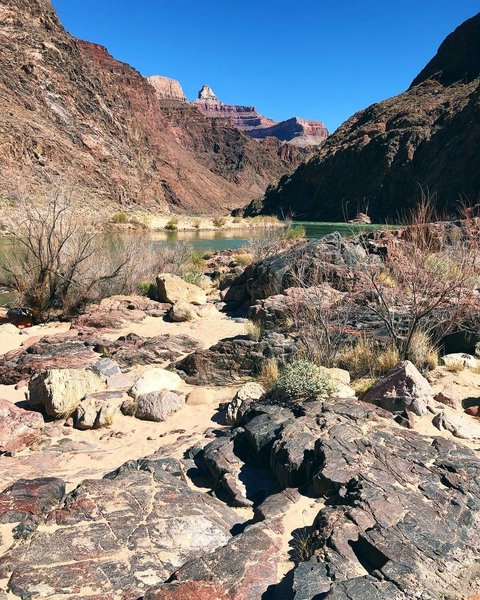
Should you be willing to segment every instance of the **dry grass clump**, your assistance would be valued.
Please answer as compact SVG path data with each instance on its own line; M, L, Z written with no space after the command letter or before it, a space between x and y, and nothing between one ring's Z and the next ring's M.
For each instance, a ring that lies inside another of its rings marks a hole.
M220 228L224 227L227 222L227 217L223 216L217 216L212 219L212 222L215 227Z
M293 546L292 555L295 562L305 562L309 561L317 549L321 548L321 540L316 531L312 531L307 526L301 529L293 532L293 538L291 544Z
M238 253L232 256L233 259L239 266L243 266L247 267L248 266L254 262L254 257L251 253L247 252L243 252L245 253Z
M111 222L117 224L124 224L128 223L128 219L127 215L123 212L118 212L113 214L111 218Z
M450 362L449 364L445 366L445 368L448 372L455 373L462 372L465 368L464 364L460 362Z
M263 332L263 328L260 322L251 320L248 320L245 325L246 334L254 341L258 341L262 338Z
M392 346L382 350L377 347L372 340L365 338L361 338L356 343L349 346L344 349L338 359L339 366L348 370L353 379L383 375L388 372L400 362L400 356L398 350Z
M359 379L358 379L350 384L356 395L360 398L366 394L373 386L378 380L378 377L364 377Z
M258 379L259 381L267 391L271 391L276 385L279 377L280 376L280 372L277 361L273 358L270 358L264 362L263 361Z
M176 217L171 217L168 221L165 226L165 229L169 231L176 231L178 228L178 218Z
M409 354L407 358L416 365L419 370L432 370L438 366L439 362L438 352L431 342L428 336L423 331L417 331L412 337Z

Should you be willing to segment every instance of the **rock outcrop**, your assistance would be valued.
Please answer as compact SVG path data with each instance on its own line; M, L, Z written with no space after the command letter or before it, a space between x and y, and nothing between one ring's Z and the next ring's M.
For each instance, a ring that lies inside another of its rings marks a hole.
M147 77L148 82L154 87L158 100L174 100L182 102L186 102L187 100L180 83L173 79L167 77L155 75Z
M236 128L254 138L261 139L272 137L295 146L302 147L315 146L323 143L329 134L324 124L318 121L305 120L295 117L279 122L273 120L258 113L254 106L228 105L220 102L213 91L208 85L204 85L199 92L198 97L192 104L204 115L211 118L229 120Z
M287 152L279 141L270 140L260 145L227 123L213 123L186 102L159 99L158 94L181 94L175 85L160 84L161 92L130 66L116 60L101 46L75 39L64 30L49 0L13 0L0 6L0 130L2 141L0 152L0 188L8 189L16 178L30 181L33 192L40 191L51 182L52 177L67 187L82 189L96 206L115 203L123 205L133 203L161 210L219 212L242 205L262 193L268 185L305 159L305 153L292 147Z
M367 212L373 221L395 220L403 210L414 207L420 198L420 186L429 193L440 213L457 210L459 196L475 204L478 200L479 181L478 158L480 150L479 122L480 104L480 13L460 25L441 45L437 54L416 78L406 92L358 112L336 130L309 162L301 166L291 175L285 175L259 202L255 201L246 209L246 214L294 214L296 218L323 221L342 221L354 218L359 211Z

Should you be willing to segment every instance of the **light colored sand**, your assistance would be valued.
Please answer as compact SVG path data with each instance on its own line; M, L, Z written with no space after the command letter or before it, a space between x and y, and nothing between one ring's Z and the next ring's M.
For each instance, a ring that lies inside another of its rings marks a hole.
M43 325L31 326L33 327L22 329L17 329L9 324L0 326L0 355L8 352L21 346L29 339L33 337L40 337L67 332L70 328L70 323L63 323L55 322Z

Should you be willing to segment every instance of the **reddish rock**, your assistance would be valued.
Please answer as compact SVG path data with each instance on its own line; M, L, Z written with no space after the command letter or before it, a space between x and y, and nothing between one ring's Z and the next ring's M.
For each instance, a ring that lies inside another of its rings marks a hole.
M177 582L170 584L164 584L159 587L150 590L144 595L144 600L232 600L232 596L224 591L221 586L205 581L188 581L186 582Z
M50 477L29 480L23 479L19 480L5 490L0 495L0 523L8 523L20 521L26 517L43 518L58 504L65 494L65 482L59 478Z
M322 122L302 119L296 117L280 122L275 121L258 113L254 106L226 105L219 101L209 86L204 85L198 95L198 99L192 103L201 113L211 118L227 119L238 129L255 138L262 139L270 136L297 146L303 147L321 144L329 135L328 131Z
M0 399L0 452L13 452L20 451L28 447L39 438L42 429L44 425L44 421L42 417L39 413L27 411L18 407L12 403L6 400Z
M480 405L475 405L477 406L471 406L465 409L465 413L472 416L479 417L480 417Z

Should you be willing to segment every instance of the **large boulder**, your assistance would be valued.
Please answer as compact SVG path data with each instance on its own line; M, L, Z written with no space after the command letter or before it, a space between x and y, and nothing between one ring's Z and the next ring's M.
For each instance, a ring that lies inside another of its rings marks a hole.
M169 415L177 411L184 406L185 402L184 395L174 391L164 390L143 394L137 397L137 401L135 413L136 418L144 420L158 422L165 421Z
M0 560L0 577L9 579L8 586L14 596L22 598L60 597L69 600L84 598L91 595L88 590L92 590L95 598L121 598L132 600L142 597L149 588L164 582L188 560L206 556L219 547L225 546L232 537L231 530L239 519L237 513L218 500L202 492L191 489L180 473L179 461L143 459L129 462L116 471L98 480L88 479L78 485L48 517L48 527L40 527L29 541L19 540Z
M0 452L13 452L20 451L28 447L39 438L42 429L44 425L44 421L42 417L39 413L27 411L6 400L0 399Z
M74 413L81 401L87 393L100 391L106 388L105 378L87 369L54 369L42 372L33 376L29 383L28 392L28 402L33 407L43 409L50 417L59 418L69 416Z
M139 398L140 396L161 391L162 390L177 390L183 383L181 378L175 373L161 368L153 367L148 369L147 369L137 381L130 391L130 395L135 398Z
M395 367L375 384L367 393L363 398L364 401L377 405L392 412L401 412L407 409L420 416L428 413L427 407L433 400L433 391L428 381L424 378L413 364L409 361L403 361Z
M182 301L193 304L206 304L207 300L206 294L204 290L197 286L186 282L179 276L167 273L163 273L158 275L156 279L156 291L157 297L160 302L167 302L173 304L179 301Z

